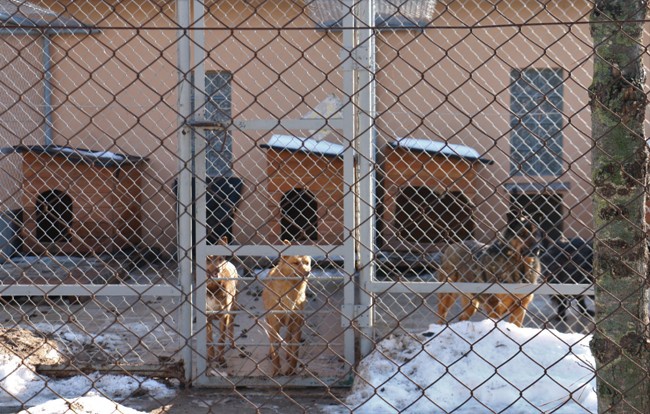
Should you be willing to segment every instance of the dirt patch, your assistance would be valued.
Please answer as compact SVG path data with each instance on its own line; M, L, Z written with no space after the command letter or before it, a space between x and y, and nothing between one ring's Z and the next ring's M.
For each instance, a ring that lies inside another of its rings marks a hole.
M0 354L14 355L22 359L26 363L33 365L38 365L42 364L47 365L61 364L66 362L66 359L59 349L59 344L52 339L46 338L26 329L18 328L0 328Z

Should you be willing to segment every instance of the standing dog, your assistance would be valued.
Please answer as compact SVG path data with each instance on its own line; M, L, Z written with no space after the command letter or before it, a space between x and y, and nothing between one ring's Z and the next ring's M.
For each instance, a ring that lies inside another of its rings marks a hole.
M210 361L216 360L219 366L225 366L225 347L226 339L230 341L231 347L235 347L234 338L234 316L231 311L235 310L235 299L237 292L237 280L239 276L235 266L224 258L220 256L211 255L207 257L206 271L207 277L207 284L206 307L208 312L207 319L207 327L208 357ZM213 341L213 322L218 319L220 323L220 336L218 344L215 352L215 345ZM222 240L221 243L226 244L228 240Z
M524 222L522 218L517 218L514 223L510 223L504 234L504 238L488 246L473 240L453 244L445 249L439 271L440 281L490 283L536 283L541 272L541 267L539 259L532 249L534 227ZM503 293L505 294L485 294L473 296L462 295L463 312L459 320L469 320L482 304L488 316L494 319L500 319L509 314L509 320L518 326L522 326L528 306L533 299L533 294L522 295ZM446 323L447 313L458 297L458 293L445 293L439 295L438 315L441 323Z
M303 311L306 303L307 280L311 270L311 258L307 256L286 256L282 255L277 265L272 269L264 283L264 289L262 295L263 304L266 312L266 319L268 326L268 333L270 344L269 356L273 366L272 376L280 374L281 370L281 361L278 353L282 343L286 341L286 358L289 366L284 375L292 375L296 373L298 358L298 346L301 340L301 332L304 321ZM285 341L280 332L284 326L287 332ZM283 242L289 246L289 241Z

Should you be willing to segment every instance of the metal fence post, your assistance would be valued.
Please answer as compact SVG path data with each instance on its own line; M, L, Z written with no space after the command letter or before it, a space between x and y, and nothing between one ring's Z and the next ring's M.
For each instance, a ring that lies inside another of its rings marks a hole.
M182 293L181 298L182 302L180 310L180 331L183 343L182 350L186 384L191 380L192 370L192 355L190 343L192 335L192 304L190 300L192 288L192 215L190 210L192 205L191 184L192 178L191 169L191 134L188 126L188 119L191 114L191 84L189 80L190 68L190 39L189 35L190 17L190 5L189 0L177 0L178 39L178 71L179 75L178 92L178 127L177 134L178 144L179 170L177 190L178 204L178 267L180 286Z

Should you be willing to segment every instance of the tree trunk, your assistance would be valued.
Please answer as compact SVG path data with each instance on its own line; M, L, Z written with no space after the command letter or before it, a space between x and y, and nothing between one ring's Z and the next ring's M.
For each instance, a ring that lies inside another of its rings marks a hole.
M597 0L591 16L591 30L595 48L594 75L590 90L593 144L592 157L592 178L595 189L594 196L595 248L594 273L596 280L596 330L590 345L596 360L599 412L618 413L650 413L649 339L647 257L645 218L648 154L643 125L647 101L644 91L645 78L642 61L643 48L641 42L647 2L640 0Z

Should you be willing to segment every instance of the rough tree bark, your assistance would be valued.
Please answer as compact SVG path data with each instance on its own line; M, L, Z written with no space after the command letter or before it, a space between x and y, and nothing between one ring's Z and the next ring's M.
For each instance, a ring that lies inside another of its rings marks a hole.
M645 78L642 60L644 50L642 46L643 21L646 17L646 0L597 0L591 16L591 30L595 49L594 74L590 92L592 116L593 152L592 178L595 188L594 199L595 243L596 313L597 326L590 346L597 363L598 403L600 413L650 413L649 332L647 258L645 212L648 166L648 145L645 140L643 124L648 100L644 91Z

